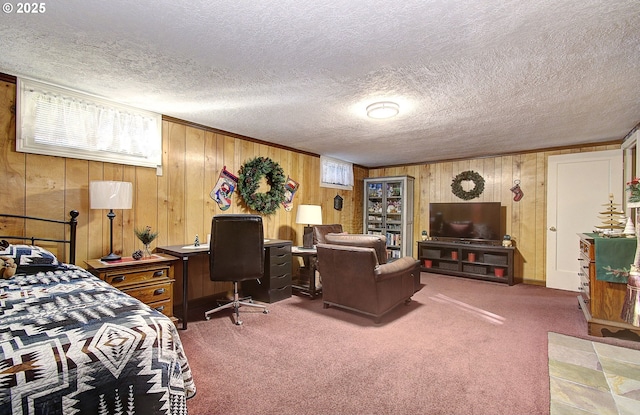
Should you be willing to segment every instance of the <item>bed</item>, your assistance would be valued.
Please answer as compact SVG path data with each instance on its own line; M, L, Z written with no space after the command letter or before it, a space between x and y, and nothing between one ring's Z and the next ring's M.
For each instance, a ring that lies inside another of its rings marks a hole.
M0 240L6 240L10 245L0 245L0 256L16 255L16 262L20 262L15 275L8 280L0 279L0 414L187 414L186 400L195 395L196 390L189 364L175 326L170 319L75 265L75 238L78 212L71 211L69 220L62 221L4 214L0 214L0 233L29 221L44 221L48 224L65 227L64 238L36 238L21 236L0 235ZM38 244L63 244L69 247L68 261L58 260L55 253Z

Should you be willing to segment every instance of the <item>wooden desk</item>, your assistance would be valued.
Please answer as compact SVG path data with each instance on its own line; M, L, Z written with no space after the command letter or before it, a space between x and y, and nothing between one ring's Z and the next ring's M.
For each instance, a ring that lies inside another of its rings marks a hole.
M183 263L182 296L182 312L181 321L183 330L187 330L188 296L188 262L190 257L201 255L209 255L209 245L205 244L198 247L194 247L191 245L179 245L156 247L156 252L165 253L182 259Z
M209 244L203 244L198 247L195 247L191 245L182 245L162 246L156 247L156 252L165 253L182 259L183 268L182 277L183 284L182 289L182 311L180 316L182 323L182 329L187 330L188 302L188 263L190 258L199 255L209 255ZM291 241L287 241L275 239L267 239L264 243L264 248L278 247L284 245L291 245Z

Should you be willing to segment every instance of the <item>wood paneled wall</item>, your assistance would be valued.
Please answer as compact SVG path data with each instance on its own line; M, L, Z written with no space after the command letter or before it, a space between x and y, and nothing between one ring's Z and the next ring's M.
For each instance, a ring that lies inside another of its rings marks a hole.
M526 282L543 284L545 279L546 191L546 162L549 155L620 148L613 145L589 147L420 165L373 169L355 168L356 185L353 191L319 188L319 157L226 135L175 121L163 121L163 175L158 177L153 169L58 157L19 153L15 152L15 83L0 82L0 191L0 211L57 219L66 218L71 209L79 210L77 263L82 266L85 259L100 257L109 251L109 226L105 211L89 209L88 183L93 180L122 180L132 182L134 187L134 209L118 211L114 224L114 251L128 255L141 247L134 234L134 229L149 225L160 234L152 246L190 244L197 233L203 241L209 232L211 217L219 213L248 213L235 193L231 208L223 212L209 196L223 167L236 173L243 163L256 156L267 156L280 164L287 175L301 184L294 198L294 209L288 213L282 209L264 219L266 237L292 240L300 245L303 226L295 223L296 206L300 204L322 204L324 223L342 223L346 231L354 233L362 232L362 216L363 178L368 177L407 175L415 177L415 234L418 239L422 229L428 229L428 207L430 202L459 201L451 192L451 182L454 176L465 170L475 170L486 180L485 190L478 201L499 201L503 204L507 231L514 239L518 249L517 276ZM190 298L217 293L224 289L204 279L190 284ZM5 220L0 226L0 235L24 230L26 224ZM525 196L520 202L514 202L511 188L518 179ZM337 193L345 199L343 211L333 210L333 199ZM207 263L193 263L190 269L195 273L207 274ZM177 268L176 300L181 298L180 268ZM42 231L37 225L27 225L26 234L36 234ZM62 236L62 231L54 231L57 237Z
M549 151L545 151L468 160L444 162L423 165L370 169L369 176L374 177L401 175L415 176L414 233L418 239L422 230L429 230L429 202L466 202L454 196L451 190L451 184L454 177L463 171L472 170L478 172L485 180L485 189L481 196L468 202L500 202L507 235L511 235L517 249L514 272L517 281L540 285L545 284L546 238L546 198L547 158L551 155L619 149L620 144L613 144ZM518 202L513 201L514 193L510 190L518 180L525 196ZM576 238L576 256L578 247Z
M85 259L101 257L109 252L109 222L105 211L89 209L88 184L94 180L119 180L132 182L134 190L133 209L116 211L114 223L114 251L126 256L142 247L133 230L149 225L160 234L152 246L191 244L197 233L203 242L210 231L211 216L222 213L252 213L243 206L237 193L233 194L231 208L223 212L209 195L216 183L221 170L225 165L229 171L237 173L242 164L253 157L266 156L279 163L286 174L301 185L294 197L294 208L288 212L280 208L275 214L263 218L266 237L292 240L301 246L304 225L295 224L296 206L300 204L318 204L323 206L323 223L342 223L347 232L362 232L362 184L368 170L355 167L356 186L353 191L319 188L319 157L220 134L205 129L163 120L163 175L157 177L155 169L58 157L19 153L15 151L15 83L0 82L0 163L0 212L58 219L68 218L68 212L73 209L79 210L77 264L82 266ZM16 221L3 221L0 225L0 234L25 233L29 235L42 234L42 226L24 223ZM190 281L190 298L213 294L226 289L228 284L213 284L207 279ZM208 275L208 263L196 260L190 262L190 274ZM175 299L181 299L181 264L177 263ZM344 199L343 210L333 210L333 200L337 193ZM62 246L42 244L64 258ZM64 235L61 227L46 234L60 238ZM269 190L265 183L263 190Z

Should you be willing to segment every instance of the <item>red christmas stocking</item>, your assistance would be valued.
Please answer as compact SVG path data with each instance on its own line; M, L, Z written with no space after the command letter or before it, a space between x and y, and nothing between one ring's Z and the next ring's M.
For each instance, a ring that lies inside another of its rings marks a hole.
M524 194L522 190L519 185L519 182L517 182L510 190L514 193L514 196L513 200L517 202L521 200L523 198Z

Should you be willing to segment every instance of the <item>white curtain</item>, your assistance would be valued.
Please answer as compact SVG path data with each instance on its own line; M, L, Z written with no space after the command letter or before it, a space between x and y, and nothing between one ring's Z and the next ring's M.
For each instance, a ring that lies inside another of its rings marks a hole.
M321 186L326 187L333 187L351 189L353 188L354 181L353 172L353 167L351 163L346 162L328 157L321 156Z
M161 165L161 146L160 115L113 103L90 96L84 96L74 91L68 91L45 84L22 80L20 87L20 139L27 152L31 146L40 154L50 149L48 154L153 167Z

